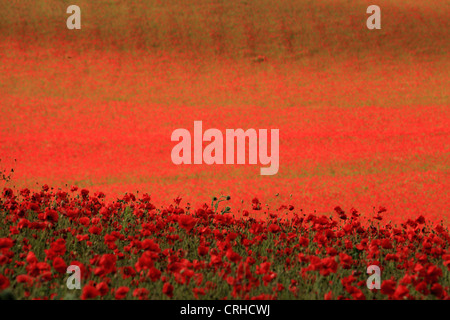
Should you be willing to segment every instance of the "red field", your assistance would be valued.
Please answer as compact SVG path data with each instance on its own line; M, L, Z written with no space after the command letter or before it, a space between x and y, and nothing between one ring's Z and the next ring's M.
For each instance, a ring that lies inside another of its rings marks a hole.
M259 64L223 60L206 65L199 61L178 61L173 58L129 57L113 53L72 54L69 60L67 50L46 50L37 47L23 52L13 44L3 58L2 74L11 76L3 81L0 150L4 167L14 167L13 184L18 187L31 187L45 183L56 186L75 185L105 192L111 199L126 192L148 192L158 204L179 195L198 205L214 196L223 194L232 196L232 210L239 211L241 199L248 203L256 195L272 206L289 203L306 211L331 212L336 204L346 208L355 207L370 215L374 206L386 206L391 219L411 217L421 214L448 222L448 167L450 108L445 104L444 89L449 77L440 71L448 65L444 62L418 62L414 64L392 65L387 62L376 69L369 61L356 66L349 60L317 72L311 66L298 63L270 62ZM193 131L193 120L202 120L205 128L276 128L280 129L280 170L276 176L259 176L259 166L173 165L169 155L175 143L170 141L171 132L179 127Z
M113 6L98 10L101 4L79 1L84 13L82 30L77 33L60 28L58 10L65 10L62 4L51 6L49 1L33 11L24 5L0 6L5 15L0 27L4 35L0 41L0 170L15 170L8 182L0 180L0 187L12 188L16 193L24 187L39 192L44 184L68 191L72 185L106 194L106 201L113 201L129 192L139 196L147 192L157 208L166 206L178 197L196 209L216 196L230 196L231 213L237 217L250 208L255 197L261 201L263 210L249 213L253 218L262 218L284 205L295 207L287 215L314 213L332 215L337 205L347 211L356 207L364 221L374 216L380 207L386 208L383 222L392 221L394 225L423 216L428 220L448 226L450 222L449 179L450 126L448 38L448 5L429 2L417 3L407 0L397 4L380 1L384 10L382 30L370 33L365 27L367 1L359 1L353 5L328 3L315 6L304 1L271 4L264 0L255 11L234 0L225 5L221 2L179 5L174 2L149 1L133 5L120 1ZM192 131L194 120L202 120L204 128L280 129L280 170L275 176L259 176L260 165L173 165L170 156L174 143L170 141L171 133L179 127ZM267 61L255 62L258 55L267 56ZM41 27L40 16L46 17L47 24Z
M91 194L89 190L72 188L70 192L55 192L45 185L39 193L24 189L17 195L10 189L5 189L0 202L1 222L3 227L0 231L0 298L43 299L182 299L250 299L254 300L289 299L397 299L449 299L449 285L450 255L448 249L450 234L442 225L430 223L422 216L406 220L397 228L383 221L384 209L379 210L372 221L361 221L361 215L355 210L346 212L336 206L334 216L297 214L292 207L285 206L271 212L266 220L249 218L249 212L261 212L261 203L255 198L242 218L236 219L226 209L227 198L214 199L210 205L183 209L182 199L178 198L169 205L157 210L146 193L137 199L134 195L126 195L115 203L106 203L102 194ZM63 284L68 283L66 272L69 265L80 269L79 290L70 290ZM379 287L369 290L368 268L379 267ZM288 210L294 212L291 219L284 216Z

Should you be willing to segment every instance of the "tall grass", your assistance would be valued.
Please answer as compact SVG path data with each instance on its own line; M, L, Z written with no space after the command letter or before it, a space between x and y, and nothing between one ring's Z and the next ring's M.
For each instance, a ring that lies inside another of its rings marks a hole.
M350 1L344 0L280 0L154 0L136 1L114 0L76 0L82 11L82 30L70 30L66 29L66 9L74 1L62 0L23 0L14 2L0 1L0 30L3 40L16 40L26 45L36 44L54 46L64 44L84 49L92 48L114 50L182 53L204 57L211 56L248 57L262 54L270 57L295 59L307 56L324 55L334 58L341 56L367 57L373 54L386 54L394 56L413 55L445 55L449 49L449 3L444 1L380 0L376 3L382 8L382 30L370 30L366 29L366 9L372 2L365 0Z

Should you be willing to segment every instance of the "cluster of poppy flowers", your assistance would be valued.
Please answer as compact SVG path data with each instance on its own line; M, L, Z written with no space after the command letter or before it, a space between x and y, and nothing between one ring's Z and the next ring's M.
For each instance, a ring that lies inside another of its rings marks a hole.
M138 195L128 194L113 202L107 202L102 192L91 194L88 189L55 190L46 185L39 191L4 189L0 199L0 294L22 299L450 299L450 237L447 227L441 223L428 222L423 215L398 225L383 221L384 208L379 208L374 217L364 220L364 214L352 208L347 212L338 206L330 215L308 214L287 204L272 212L266 212L258 199L254 199L249 209L238 213L223 205L229 198L223 197L197 208L182 204L182 199L177 198L168 206L156 207L148 194ZM81 272L81 290L70 290L66 285L67 269L70 265L79 267ZM367 266L380 266L381 289L368 289L367 284Z

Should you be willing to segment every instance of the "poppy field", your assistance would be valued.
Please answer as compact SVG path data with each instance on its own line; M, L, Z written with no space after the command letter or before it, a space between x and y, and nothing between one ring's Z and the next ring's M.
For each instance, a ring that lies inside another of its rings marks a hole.
M14 4L0 3L0 235L0 298L26 299L449 299L450 281L449 143L450 139L449 76L449 5L432 1L377 1L382 11L382 29L368 31L366 8L373 1L239 1L121 1L76 1L81 10L81 30L66 29L68 1L23 1ZM173 164L171 133L182 127L192 132L195 120L223 132L230 128L279 130L279 168L275 175L260 176L260 165L240 164ZM77 265L81 271L81 289L67 289L67 267ZM381 271L381 289L368 289L368 266L378 266Z
M3 272L0 276L0 288L17 297L45 299L75 298L88 299L265 299L449 299L450 269L449 233L447 228L439 224L434 225L421 216L414 220L409 219L397 227L383 221L384 208L379 208L375 216L364 222L357 210L353 208L347 213L337 206L334 216L298 214L294 207L284 205L270 213L266 220L252 218L262 208L259 199L253 199L251 208L238 218L231 214L226 204L228 198L213 198L211 203L198 208L184 207L181 198L176 198L169 206L156 208L147 194L138 197L130 193L112 204L105 204L103 193L90 194L89 190L73 187L70 192L56 191L45 185L42 191L33 193L24 188L17 196L10 188L3 191L1 205L2 230L0 234L1 263ZM82 289L75 295L67 290L64 280L68 264L79 266L84 284ZM379 290L368 290L366 269L370 265L380 266L384 279ZM294 212L286 219L288 211Z

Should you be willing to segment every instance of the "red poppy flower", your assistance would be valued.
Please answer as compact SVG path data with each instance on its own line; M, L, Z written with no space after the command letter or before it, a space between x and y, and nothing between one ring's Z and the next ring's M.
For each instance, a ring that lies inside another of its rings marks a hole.
M204 246L199 246L198 249L198 253L200 256L204 256L209 252L209 248Z
M98 290L100 296L104 297L107 293L108 295L109 289L107 283L103 281L103 282L98 283L95 288Z
M104 254L100 259L98 265L104 270L105 274L107 274L115 271L117 258L115 255L111 254Z
M162 272L154 267L151 267L148 272L148 276L151 280L151 281L155 282L159 280L161 276Z
M81 190L80 192L83 198L87 198L88 194L89 194L89 190L85 189L81 189Z
M141 270L150 269L152 266L153 268L153 260L157 258L159 255L151 251L145 251L138 260L138 262L136 262L135 267L136 271L140 272Z
M63 259L59 257L55 257L53 261L53 267L57 272L62 273L66 273L67 269L67 266Z
M261 210L261 205L260 201L256 198L255 197L252 201L252 209L255 210Z
M178 218L178 222L181 228L185 229L188 232L192 230L197 222L197 220L191 216L189 215L180 215Z
M9 279L5 277L6 276L0 274L0 290L4 290L9 287L10 283Z
M102 229L96 226L91 226L93 227L90 227L88 231L92 234L95 235L100 235L102 230Z
M117 289L115 293L115 298L116 300L120 300L125 298L130 289L127 287L122 286Z
M381 293L382 293L389 296L394 294L396 287L396 282L392 280L384 280L381 285Z
M434 283L431 288L431 290L430 290L432 294L441 299L444 297L444 290L441 284L437 283Z
M149 291L148 289L144 288L138 288L133 291L133 296L138 298L140 300L144 300L148 299Z
M24 274L22 275L18 275L16 278L17 283L25 283L29 285L32 285L34 281L34 278L28 275Z
M59 217L58 213L54 210L52 210L47 208L44 215L44 219L49 222L54 223L58 222L59 218Z
M174 288L170 283L166 282L167 283L164 283L162 291L164 294L171 298L173 297L173 292Z
M121 269L122 273L122 275L123 279L127 279L136 275L136 271L130 266L126 266Z
M11 239L7 238L0 238L0 250L4 249L8 249L12 247L14 244L14 243Z
M78 221L80 224L86 227L89 226L90 222L90 219L87 217L81 217Z
M280 232L281 229L279 225L275 224L271 224L268 229L271 233L276 233Z
M161 251L160 246L151 239L146 239L142 241L142 248L145 250L147 250L159 253Z
M381 245L383 249L392 249L393 247L391 242L390 239L384 239L381 241Z
M83 287L83 289L81 297L82 300L93 299L100 295L100 292L93 286L91 285L87 285Z
M242 258L242 257L231 249L229 249L226 254L226 256L230 262L236 263L240 261Z
M408 295L409 294L409 290L406 286L400 285L396 288L396 289L394 293L395 298L398 299L402 299Z

